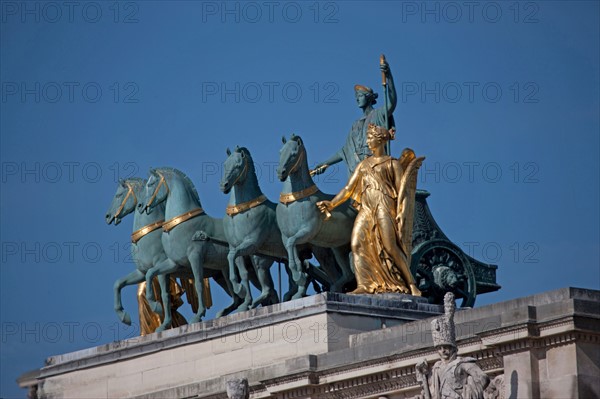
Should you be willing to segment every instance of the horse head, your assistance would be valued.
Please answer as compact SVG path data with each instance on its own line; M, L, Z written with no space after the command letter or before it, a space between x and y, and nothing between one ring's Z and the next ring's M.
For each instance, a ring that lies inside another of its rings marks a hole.
M288 141L282 136L282 143L284 144L280 151L280 158L277 170L277 174L280 181L285 181L290 174L296 172L301 165L302 160L306 158L306 151L302 139L294 134L293 133Z
M236 146L233 152L228 148L226 152L228 156L224 164L223 176L220 183L220 188L223 193L227 194L230 192L234 185L243 183L245 181L252 166L252 160L248 150L243 147Z
M125 180L121 179L120 178L115 195L105 216L106 223L110 225L114 222L115 225L118 225L123 217L134 211L140 200L140 195L146 180L139 178L129 178Z
M150 168L148 179L145 186L145 197L147 200L138 204L138 211L141 213L145 212L149 215L155 207L165 201L169 193L169 189L165 177L164 172L157 168L156 169Z

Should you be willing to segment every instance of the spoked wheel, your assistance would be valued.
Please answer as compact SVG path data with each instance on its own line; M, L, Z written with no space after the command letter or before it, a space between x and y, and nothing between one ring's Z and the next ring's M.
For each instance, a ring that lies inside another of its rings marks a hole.
M425 297L432 303L442 304L445 293L449 291L454 293L457 298L462 298L461 307L473 307L476 297L476 281L472 265L464 254L462 250L449 241L438 239L423 242L415 247L412 252L411 270L419 288Z

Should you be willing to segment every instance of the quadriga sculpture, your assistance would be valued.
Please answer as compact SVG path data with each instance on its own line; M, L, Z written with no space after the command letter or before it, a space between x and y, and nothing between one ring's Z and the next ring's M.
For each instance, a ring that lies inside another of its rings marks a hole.
M174 273L191 268L194 278L196 293L199 302L196 314L190 319L190 323L199 322L206 312L206 305L203 299L204 287L202 283L204 277L211 276L214 272L223 273L228 292L233 298L232 303L218 313L217 317L228 314L237 309L243 301L234 292L230 282L229 269L227 257L228 252L222 220L209 216L202 208L199 196L190 179L182 172L174 168L164 167L150 170L150 176L146 185L146 203L137 207L139 212L152 213L160 203L165 203L165 221L162 228L162 242L168 260L157 265L146 272L147 283L156 276ZM153 298L153 291L147 287L147 298Z
M283 183L279 203L276 210L277 222L282 234L282 239L288 254L289 264L294 280L298 286L298 291L293 298L300 298L306 294L307 282L307 274L303 268L298 252L298 246L308 243L322 247L332 249L337 263L341 269L341 275L331 286L331 291L342 291L345 285L354 281L351 265L350 241L352 229L356 213L347 203L340 206L331 213L331 217L327 222L315 204L319 201L331 200L334 196L320 192L311 177L308 165L306 149L301 138L292 134L289 140L282 138L283 146L280 152L280 159L277 171L278 177ZM337 274L326 264L326 273L330 276Z
M128 312L124 310L121 298L121 290L125 287L146 281L146 272L151 268L167 260L161 241L161 228L164 221L164 205L160 205L152 214L144 214L134 213L132 241L132 258L136 265L136 270L117 280L114 285L114 308L120 320L127 325L131 325L131 318ZM115 195L105 216L106 223L118 225L124 217L135 211L138 202L144 200L144 188L147 180L139 178L129 178L119 182ZM153 331L161 324L160 317L144 308L149 305L141 296L140 301L140 327L142 335ZM169 296L169 285L165 275L159 277L161 295ZM176 325L185 324L185 318L175 312Z

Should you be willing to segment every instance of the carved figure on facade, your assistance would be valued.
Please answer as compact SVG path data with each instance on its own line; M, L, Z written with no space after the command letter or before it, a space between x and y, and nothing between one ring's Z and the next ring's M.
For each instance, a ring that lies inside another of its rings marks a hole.
M228 399L249 399L250 392L249 387L248 381L245 377L240 379L231 379L226 382L226 391Z
M484 392L484 399L506 399L505 391L505 387L504 374L497 376L490 381L490 383Z
M454 314L455 308L454 295L450 292L444 296L445 315L435 319L431 323L431 330L434 345L441 359L430 369L426 361L422 361L415 366L417 380L423 386L423 399L484 399L484 392L490 381L489 377L477 365L474 358L457 356L457 348L455 336Z

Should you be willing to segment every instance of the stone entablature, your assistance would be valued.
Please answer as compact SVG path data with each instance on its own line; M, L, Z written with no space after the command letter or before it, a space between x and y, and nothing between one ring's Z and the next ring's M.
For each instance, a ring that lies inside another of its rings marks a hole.
M38 384L39 397L59 397L226 398L226 381L237 378L248 378L252 398L312 398L413 398L421 393L415 378L414 365L425 357L430 363L438 359L432 345L429 321L443 310L438 305L404 302L402 298L366 297L327 293L148 336L51 358L54 363L20 381L22 387ZM458 310L455 317L459 355L475 357L479 366L493 379L505 381L489 398L577 398L600 397L600 383L596 380L600 372L600 291L566 288L473 309Z

